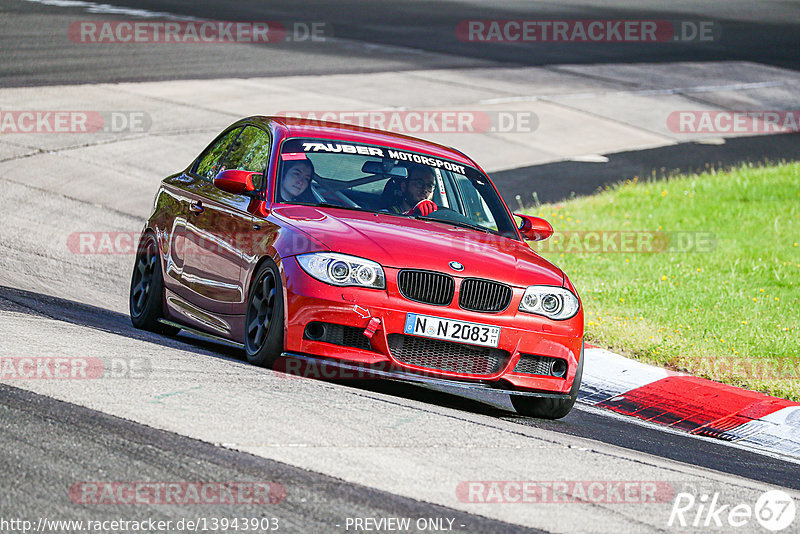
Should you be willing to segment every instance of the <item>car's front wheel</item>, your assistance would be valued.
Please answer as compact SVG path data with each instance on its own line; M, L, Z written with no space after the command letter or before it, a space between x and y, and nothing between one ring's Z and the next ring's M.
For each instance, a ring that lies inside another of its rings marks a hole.
M141 240L138 248L131 280L129 304L129 308L132 324L137 328L170 335L174 335L180 332L178 328L159 323L158 319L163 316L163 277L155 238L152 234L146 233Z
M569 395L568 399L558 399L511 395L511 402L518 413L525 416L534 417L544 419L557 419L562 418L570 412L576 402L581 383L584 364L584 352L582 347L577 370Z
M284 330L283 291L281 279L277 266L270 261L266 261L257 270L250 288L245 323L245 346L247 359L252 364L265 367L271 367L280 356L283 350Z

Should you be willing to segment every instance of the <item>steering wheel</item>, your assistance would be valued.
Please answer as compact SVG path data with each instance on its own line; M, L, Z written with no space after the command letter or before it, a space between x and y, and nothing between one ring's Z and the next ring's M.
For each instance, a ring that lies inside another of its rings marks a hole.
M325 192L330 194L334 197L342 202L346 206L354 208L359 208L360 206L340 191L333 188L328 185L322 181L318 179L319 177L315 175L313 179L313 182L321 186L325 191Z

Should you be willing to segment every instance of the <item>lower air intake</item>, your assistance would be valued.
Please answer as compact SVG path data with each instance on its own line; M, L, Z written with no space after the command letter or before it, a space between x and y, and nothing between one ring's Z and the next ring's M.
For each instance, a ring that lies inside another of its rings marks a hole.
M510 353L499 349L461 344L452 342L398 334L391 334L387 337L392 356L402 363L435 370L464 374L483 375L488 376L500 372L506 364Z
M566 361L560 358L555 358L543 356L526 354L521 354L520 359L513 371L515 373L520 373L545 376L565 377L567 369Z

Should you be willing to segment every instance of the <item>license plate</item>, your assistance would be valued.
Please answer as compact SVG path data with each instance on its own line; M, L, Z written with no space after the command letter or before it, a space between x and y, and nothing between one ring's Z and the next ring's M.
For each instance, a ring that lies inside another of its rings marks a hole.
M405 334L415 335L425 337L482 346L497 347L499 341L500 327L429 316L412 313L407 313L404 330Z

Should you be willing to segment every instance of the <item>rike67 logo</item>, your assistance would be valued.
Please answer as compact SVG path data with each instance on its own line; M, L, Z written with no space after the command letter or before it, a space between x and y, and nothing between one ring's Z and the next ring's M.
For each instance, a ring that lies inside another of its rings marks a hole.
M685 527L709 529L720 529L726 532L742 527L753 529L755 522L768 531L779 532L793 524L796 514L796 505L791 496L782 490L770 490L759 496L754 505L746 502L736 503L725 503L718 492L712 494L702 493L698 496L694 493L681 492L676 495L668 521L668 527Z

